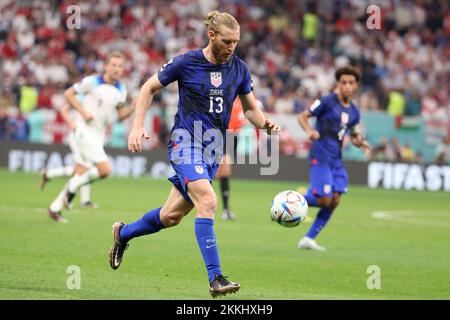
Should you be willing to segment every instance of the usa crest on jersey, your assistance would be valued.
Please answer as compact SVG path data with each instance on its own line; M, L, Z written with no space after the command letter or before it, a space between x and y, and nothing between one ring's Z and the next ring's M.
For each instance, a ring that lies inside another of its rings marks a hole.
M195 165L195 170L198 174L202 174L204 173L204 169L203 166L199 165Z
M218 87L222 84L222 77L221 72L211 72L210 75L211 80L211 84L217 88Z
M341 123L345 125L348 124L349 120L349 114L345 112L342 112L341 115Z

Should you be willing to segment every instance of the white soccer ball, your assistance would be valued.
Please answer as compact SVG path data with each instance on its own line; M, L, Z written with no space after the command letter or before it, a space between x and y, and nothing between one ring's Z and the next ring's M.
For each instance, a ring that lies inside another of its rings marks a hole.
M276 222L282 226L291 228L297 226L303 222L306 218L308 213L308 205L306 199L299 193L295 191L290 190L286 190L277 194L274 198L272 202L271 213L271 217L272 221Z

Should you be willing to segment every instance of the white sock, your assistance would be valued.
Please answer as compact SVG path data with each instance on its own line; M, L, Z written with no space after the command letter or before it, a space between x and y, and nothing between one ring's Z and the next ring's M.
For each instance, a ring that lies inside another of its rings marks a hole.
M65 166L67 167L62 167L50 169L47 170L46 174L47 178L51 179L61 177L67 177L72 176L74 171L74 167L72 166Z
M50 210L54 212L60 212L62 209L64 205L64 198L67 188L66 190L67 184L60 193L51 204L50 206Z
M81 175L76 174L69 180L68 184L68 188L69 192L74 193L76 193L79 188L84 185L94 181L98 179L99 177L99 173L97 167L93 167L89 168L86 172Z
M91 186L90 184L86 184L80 187L80 203L83 204L90 202L90 198Z

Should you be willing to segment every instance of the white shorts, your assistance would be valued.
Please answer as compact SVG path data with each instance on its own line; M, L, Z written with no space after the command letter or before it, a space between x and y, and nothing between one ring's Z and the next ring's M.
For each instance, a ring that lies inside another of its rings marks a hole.
M105 151L103 147L103 143L102 139L95 137L95 135L89 134L89 130L82 126L77 126L75 132L71 132L68 139L75 163L81 165L85 167L89 167L98 163L107 162L108 158Z

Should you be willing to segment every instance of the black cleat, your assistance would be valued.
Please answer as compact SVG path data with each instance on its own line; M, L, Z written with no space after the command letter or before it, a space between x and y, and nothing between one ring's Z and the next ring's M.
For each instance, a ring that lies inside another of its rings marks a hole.
M222 295L223 296L229 293L233 293L237 292L240 288L240 287L239 283L235 283L226 279L228 277L221 275L217 274L214 279L210 284L210 286L209 290L212 297L215 298L218 296Z
M128 247L128 243L124 242L120 239L120 232L121 228L126 224L122 221L118 221L113 224L112 228L114 243L109 252L109 260L111 268L115 270L118 269L122 261L123 256L124 252Z
M76 194L71 192L67 190L65 195L64 198L64 207L67 209L72 209L72 205L73 199L74 199Z
M49 178L47 176L47 168L42 168L40 172L40 177L39 186L41 191L43 190L46 184L49 180Z
M58 222L63 223L68 223L67 219L66 219L62 216L60 212L55 212L48 208L48 213L49 217Z

